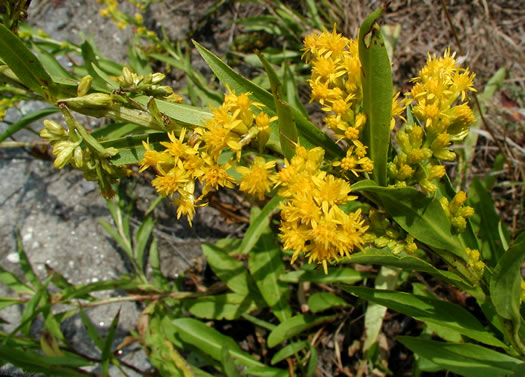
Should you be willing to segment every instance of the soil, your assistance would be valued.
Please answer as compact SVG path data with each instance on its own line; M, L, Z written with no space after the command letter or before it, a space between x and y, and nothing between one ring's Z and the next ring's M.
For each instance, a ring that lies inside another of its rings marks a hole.
M474 2L453 0L446 4L450 19L456 30L456 36L452 31L446 14L438 1L392 1L383 23L401 25L401 34L395 53L393 70L396 85L402 89L424 64L428 52L439 54L448 46L457 51L460 60L477 74L476 87L482 90L490 77L499 68L506 67L509 73L503 89L488 104L486 123L479 132L479 149L469 179L476 175L482 176L490 170L499 148L509 157L503 171L497 172L500 213L513 231L525 226L523 215L523 187L503 183L523 182L525 111L525 11L520 0L478 1ZM99 220L111 221L106 205L95 184L84 181L78 172L68 169L57 171L50 160L38 158L27 149L0 149L0 222L0 259L4 268L22 276L16 253L18 234L37 274L44 278L46 265L54 268L75 284L115 278L127 271L127 265L119 249L99 224ZM171 39L195 39L221 56L232 50L233 41L243 28L231 23L235 18L266 13L265 7L257 4L227 1L211 14L205 14L216 1L203 0L199 1L167 1L151 4L146 19L148 26L157 30L163 26ZM80 43L84 37L91 38L104 55L119 62L127 62L127 47L132 35L132 29L119 30L113 22L98 15L101 5L92 0L65 1L55 0L33 0L29 12L28 22L48 33L52 38ZM200 209L191 228L184 222L177 222L173 207L166 202L155 209L163 272L171 277L189 268L201 257L200 244L228 236L240 238L247 224L223 217L226 212L210 207ZM88 314L101 330L105 330L120 307L122 313L116 344L135 326L140 309L132 303L93 308ZM369 12L381 4L377 1L341 1L344 11L338 14L340 28L346 35L355 36L359 24ZM137 209L132 222L136 228L149 199L155 195L145 178L132 191L137 200ZM67 322L66 333L71 336L71 341L89 353L90 343L78 317ZM44 105L32 102L20 104L8 112L5 121L12 122ZM8 323L2 326L4 332L14 328L21 315L20 307L1 311L0 317ZM145 356L139 348L125 356L126 360L143 370L150 368ZM37 140L41 122L36 122L30 129L16 133L15 140L28 142ZM227 203L236 193L228 192L218 197L218 203ZM196 54L192 60L205 74L210 73ZM0 296L9 295L8 290L0 284ZM134 14L131 6L125 2L124 9ZM8 126L0 122L0 133ZM247 217L241 206L239 217ZM0 369L8 373L14 369ZM112 375L119 376L114 369Z

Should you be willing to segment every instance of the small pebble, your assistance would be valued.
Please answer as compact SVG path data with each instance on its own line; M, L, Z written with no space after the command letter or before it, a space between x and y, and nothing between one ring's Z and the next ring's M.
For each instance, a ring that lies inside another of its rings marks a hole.
M7 255L7 260L12 263L19 263L20 260L19 255L18 253L12 252Z

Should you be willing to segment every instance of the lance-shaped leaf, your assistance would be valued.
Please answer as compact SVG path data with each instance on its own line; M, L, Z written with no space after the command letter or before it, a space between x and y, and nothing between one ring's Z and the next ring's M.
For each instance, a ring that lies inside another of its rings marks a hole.
M293 116L290 106L283 101L282 85L276 73L270 64L261 53L259 57L270 80L272 94L274 99L275 106L278 117L280 142L282 152L285 157L290 160L295 153L295 146L298 140L298 135L294 117Z
M443 249L466 260L465 248L457 235L452 233L452 228L450 220L446 215L439 201L435 198L428 197L423 193L414 188L409 187L403 188L395 188L374 186L374 182L370 181L362 181L352 186L352 192L365 191L374 193L380 200L386 210L402 228L416 239L435 249Z
M350 286L343 286L344 290L365 300L377 303L421 321L427 322L457 331L466 336L486 344L505 348L507 346L498 339L479 323L475 316L462 307L456 304L434 298L416 295L414 294L389 290L379 290L370 288Z
M46 98L46 100L51 101L49 93L49 88L53 85L53 81L49 75L45 70L38 59L24 44L21 40L2 24L0 24L0 57L16 75L20 81L30 89L35 92Z
M264 364L256 360L246 352L242 351L236 342L232 338L222 334L218 331L206 325L202 322L191 318L177 318L171 322L177 336L184 342L190 344L219 362L223 360L222 349L227 348L229 353L237 365L241 365L254 368L264 367ZM287 376L288 374L281 369L266 367L267 372L266 376Z
M8 127L0 136L0 142L4 141L4 140L12 135L18 131L28 126L33 122L54 113L60 110L57 108L47 108L35 111L25 116L19 120Z
M383 187L387 182L387 157L390 140L390 127L393 93L391 67L384 41L377 21L385 10L385 8L381 8L369 15L362 24L359 33L359 54L361 62L361 71L363 91L363 106L367 119L363 134L365 143L369 148L369 156L374 162L373 178Z
M279 324L276 328L272 330L268 337L268 347L274 347L286 340L302 332L325 322L330 321L336 318L336 316L319 316L308 314L299 314Z
M277 208L279 203L284 199L278 196L276 196L270 200L261 211L256 213L254 211L250 219L250 225L244 236L244 237L238 251L240 255L241 254L246 254L251 251L269 224L269 220L271 216Z
M520 287L522 279L520 271L520 267L525 255L525 231L518 237L510 249L506 251L500 259L495 269L490 282L490 296L497 313L502 317L506 319L511 320L518 326L521 320L520 309L520 295L521 289Z
M264 300L268 305L273 313L281 322L291 317L291 308L289 304L290 291L287 284L279 280L279 276L284 273L285 269L281 251L275 237L267 226L267 231L262 235L254 248L249 254L248 264L251 275L255 282Z
M520 360L504 354L478 345L470 344L453 344L442 342L423 339L414 337L400 336L398 338L404 345L415 353L427 359L443 368L463 376L470 377L488 376L493 377L503 377L510 376L516 368L524 363Z

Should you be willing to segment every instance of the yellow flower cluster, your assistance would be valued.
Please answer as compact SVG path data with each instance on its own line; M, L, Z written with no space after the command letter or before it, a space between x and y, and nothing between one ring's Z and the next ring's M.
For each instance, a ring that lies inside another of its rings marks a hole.
M151 148L149 142L142 142L146 150L140 164L140 172L150 167L156 168L157 176L151 183L162 196L174 198L173 204L177 206L177 217L185 215L191 224L196 207L206 205L205 198L208 193L221 187L231 188L240 183L240 190L262 199L271 188L274 181L273 168L276 162L266 162L261 158L255 158L251 167L236 167L242 178L238 183L229 171L241 158L241 149L254 140L268 140L270 117L262 111L263 105L250 100L248 92L238 95L230 90L221 106L212 109L213 116L204 122L203 126L196 129L192 136L186 140L186 128L176 137L174 133L169 133L169 142L160 142L164 150L158 151ZM202 187L202 192L198 197L194 196L197 181ZM258 116L254 114L254 110L259 110Z
M325 31L319 34L313 34L306 37L304 41L304 51L303 58L312 65L312 75L309 81L312 91L310 102L317 101L322 105L322 110L327 113L324 119L326 126L333 131L339 142L343 141L348 147L345 158L333 164L356 175L365 172L370 173L373 169L373 161L367 155L366 147L359 139L361 132L367 121L367 117L362 111L362 99L361 66L359 57L357 40L351 40L337 33L334 26L333 32ZM393 105L393 114L399 116L404 109L395 99ZM393 97L397 100L398 93Z
M18 99L13 97L8 97L6 98L1 98L0 101L0 121L2 121L8 109L14 106Z
M428 56L427 64L420 70L419 76L412 80L415 84L410 92L406 94L405 103L413 106L412 112L421 125L415 124L406 126L404 130L398 132L396 136L399 147L398 153L388 167L390 177L396 186L405 186L417 183L424 191L432 193L437 190L437 186L431 181L440 178L446 173L444 167L440 165L439 160L452 161L456 158L455 153L448 148L452 141L459 141L466 137L469 131L469 127L475 120L473 113L466 100L468 91L476 91L473 87L474 74L467 69L460 68L451 52L447 49L441 58Z
M278 194L286 200L280 204L281 218L280 237L286 249L294 251L292 263L296 260L300 253L304 253L310 262L321 264L327 273L327 263L332 263L349 254L354 250L361 247L363 243L363 235L367 229L359 209L352 213L345 213L339 206L357 198L350 195L350 184L346 181L319 169L324 156L324 150L318 147L308 150L301 146L297 146L295 155L290 161L286 161L285 166L278 174L278 183L281 187Z
M466 248L466 252L468 259L468 266L475 271L480 274L482 273L485 267L485 266L484 262L480 260L480 254L479 250Z
M446 197L442 197L440 200L441 205L447 215L451 220L452 226L460 232L464 231L467 225L466 218L470 217L474 215L474 210L472 207L463 205L467 199L466 193L462 191L458 191L450 203Z

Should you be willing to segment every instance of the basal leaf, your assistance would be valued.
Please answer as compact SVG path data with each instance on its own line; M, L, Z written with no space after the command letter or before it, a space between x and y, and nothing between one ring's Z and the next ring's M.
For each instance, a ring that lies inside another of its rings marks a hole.
M226 294L200 297L196 299L190 299L184 300L184 307L195 316L199 318L222 320L232 320L240 318L244 314L249 312L257 308L256 303L251 299L249 295L241 295L237 293L228 293Z
M315 293L308 297L308 306L311 312L316 313L329 309L333 307L343 307L349 305L344 299L331 293L327 292L319 292Z
M389 290L378 290L370 288L360 287L351 287L343 286L344 290L365 300L377 303L421 321L432 323L455 330L466 336L486 344L505 348L506 345L489 332L488 329L484 328L472 314L459 305L438 299L401 292Z
M271 331L268 337L268 347L272 348L284 341L322 323L333 320L337 316L319 316L308 314L299 314L279 324L275 329Z
M231 338L222 334L218 331L206 325L201 321L191 318L178 318L171 321L175 330L175 334L184 342L189 344L197 348L202 352L210 356L214 359L220 361L222 358L222 348L227 347L231 356L235 359L237 363L249 367L260 367L264 365L250 356L249 354L241 350L236 342Z
M415 353L448 370L463 376L470 377L490 376L491 377L504 377L508 376L519 366L523 364L522 361L490 349L474 344L454 344L405 336L397 337L404 345Z
M244 263L230 256L223 250L211 244L203 244L202 249L208 263L219 279L225 283L233 292L236 292L245 297L254 293L250 288L253 284L253 283Z
M308 341L299 341L301 342L297 342L291 343L283 347L278 351L276 352L272 358L271 362L272 366L283 360L296 354L303 349L308 345Z

